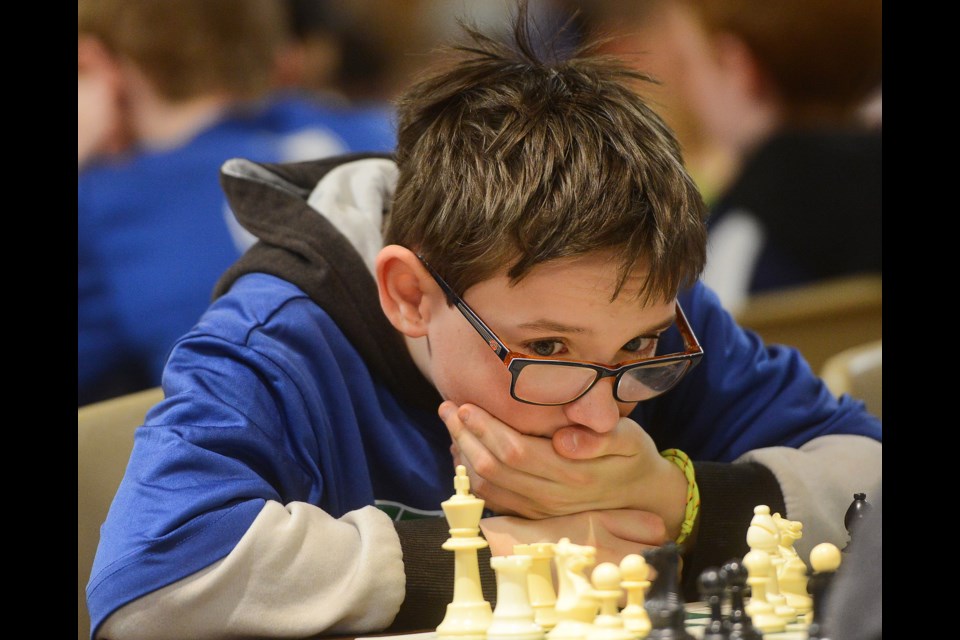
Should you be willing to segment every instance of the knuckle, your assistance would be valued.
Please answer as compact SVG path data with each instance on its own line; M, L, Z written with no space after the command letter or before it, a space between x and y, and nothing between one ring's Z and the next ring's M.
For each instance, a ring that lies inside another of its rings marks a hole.
M524 458L524 452L522 447L515 442L508 442L502 452L503 461L507 466L514 467L518 465Z
M481 481L485 481L485 478L492 476L496 470L497 464L493 456L485 453L477 456L473 463L474 472L479 476Z
M471 493L479 497L483 497L487 492L490 486L489 482L488 482L481 477L471 480Z

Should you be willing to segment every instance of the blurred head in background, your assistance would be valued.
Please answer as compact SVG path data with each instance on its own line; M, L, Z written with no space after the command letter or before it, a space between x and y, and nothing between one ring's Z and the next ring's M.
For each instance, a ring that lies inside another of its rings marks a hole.
M764 0L681 0L664 3L673 51L680 69L675 86L708 135L737 152L744 152L774 130L783 127L800 129L851 125L861 116L863 107L880 86L882 74L882 0L782 0L770 3Z
M639 88L678 134L684 153L684 158L709 202L719 193L737 171L737 161L777 128L838 126L862 117L879 124L882 53L882 8L880 0L632 0L569 0L569 4L581 11L583 23L591 34L607 39L603 46L608 53L619 56L660 81L659 85Z
M78 0L78 166L94 154L118 152L136 140L160 145L176 143L230 101L258 98L271 88L280 47L288 40L287 6L275 0ZM163 126L157 124L159 115L170 116L175 110L176 118L165 117Z

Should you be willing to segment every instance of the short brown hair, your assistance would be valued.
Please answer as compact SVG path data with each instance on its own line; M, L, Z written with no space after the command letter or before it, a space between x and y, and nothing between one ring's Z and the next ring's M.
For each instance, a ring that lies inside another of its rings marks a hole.
M286 6L278 0L78 0L78 34L95 36L116 56L129 59L141 69L164 97L171 100L182 100L215 91L222 91L241 98L257 97L269 88L278 50L288 36L289 23Z
M746 44L774 84L783 102L787 119L800 124L841 119L850 114L879 86L882 78L882 0L686 0L686 4L693 8L708 32L728 32L739 38Z
M649 267L649 274L640 292L641 299L668 299L699 277L705 262L704 203L684 166L675 136L632 87L650 78L611 58L594 55L588 46L565 59L547 63L534 50L525 10L520 6L510 45L498 42L465 25L469 43L449 48L451 64L428 74L398 98L398 162L400 174L385 240L421 252L458 293L504 270L515 283L537 265L555 259L608 250L618 259L620 279L616 294L635 267Z

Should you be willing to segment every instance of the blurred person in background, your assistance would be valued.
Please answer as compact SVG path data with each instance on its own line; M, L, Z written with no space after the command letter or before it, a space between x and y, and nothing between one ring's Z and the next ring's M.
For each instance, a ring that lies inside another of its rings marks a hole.
M619 0L577 1L589 31L609 38L604 49L628 60L662 82L657 88L643 90L663 118L677 131L687 166L710 206L708 263L704 278L731 311L739 312L749 295L844 275L882 272L882 140L880 124L882 57L882 9L880 0L785 0L773 3L756 0L640 0L628 4Z
M656 79L656 83L637 84L636 89L668 124L675 133L682 148L684 162L708 206L729 181L733 164L727 151L703 131L703 127L678 88L682 73L681 61L673 50L672 34L669 28L667 12L661 8L660 0L638 0L631 2L620 0L568 0L572 8L578 9L583 31L600 40L602 52L621 58Z
M362 108L390 106L391 60L393 55L366 14L359 13L361 5L354 0L286 0L289 10L291 29L291 37L280 56L275 82L278 87L294 92L318 94L327 100ZM400 6L395 0L386 0L378 14L387 22L393 13L382 9L387 6ZM399 28L394 23L391 28Z
M882 74L882 4L880 0L784 0L774 3L757 0L682 0L660 4L669 27L671 49L679 67L676 87L707 137L726 150L733 162L732 179L712 204L709 228L708 262L703 281L716 290L727 308L736 313L752 294L862 273L882 273L882 137L876 105Z
M209 303L215 281L254 240L236 222L219 185L219 166L232 157L252 158L265 162L291 162L356 151L391 152L396 138L389 109L356 109L342 101L328 101L318 92L277 90L280 56L291 41L291 7L279 0L78 0L78 406L158 385L166 356L174 341L192 326Z

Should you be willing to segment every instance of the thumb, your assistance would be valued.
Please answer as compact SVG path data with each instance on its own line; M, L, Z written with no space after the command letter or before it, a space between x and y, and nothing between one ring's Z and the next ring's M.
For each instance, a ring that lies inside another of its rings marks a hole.
M553 447L558 454L568 459L585 460L611 455L633 456L642 449L645 432L633 421L627 418L622 418L615 429L606 433L599 433L587 427L579 426L568 426L557 430L552 437Z
M552 440L555 451L560 455L568 459L581 460L590 459L606 455L607 451L606 441L610 436L606 434L601 434L586 427L578 426L568 426L558 430L552 435Z

